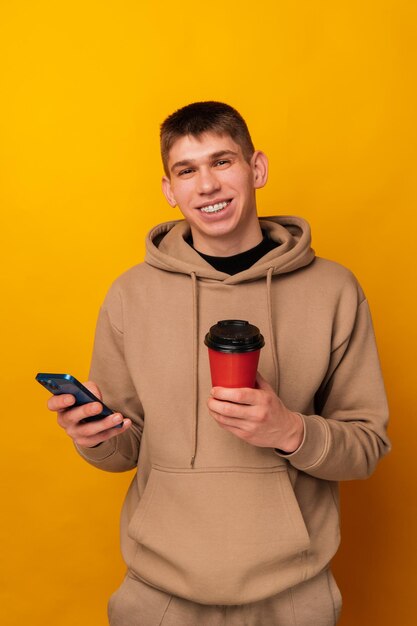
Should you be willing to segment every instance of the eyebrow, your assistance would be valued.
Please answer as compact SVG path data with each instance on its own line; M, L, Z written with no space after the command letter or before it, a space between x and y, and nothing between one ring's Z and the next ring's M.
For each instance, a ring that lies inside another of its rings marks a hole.
M238 156L237 152L230 150L223 150L212 153L207 157L212 161L224 156ZM194 165L196 161L192 159L188 159L184 160L178 161L171 166L171 172L178 168L183 167Z

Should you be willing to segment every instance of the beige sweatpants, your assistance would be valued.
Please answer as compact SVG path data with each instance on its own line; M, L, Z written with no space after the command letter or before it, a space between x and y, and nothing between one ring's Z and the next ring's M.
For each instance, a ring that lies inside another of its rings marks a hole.
M255 603L233 606L203 605L170 595L149 586L127 575L119 588L110 598L108 609L110 626L336 626L341 608L341 596L330 570L325 570L315 577L273 597Z

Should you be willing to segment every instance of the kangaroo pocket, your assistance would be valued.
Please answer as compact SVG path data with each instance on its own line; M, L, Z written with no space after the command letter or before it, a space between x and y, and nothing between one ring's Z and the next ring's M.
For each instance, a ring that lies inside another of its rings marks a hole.
M305 576L305 552L309 547L309 537L288 476L286 465L277 467L256 469L240 468L227 468L179 470L153 466L144 494L128 528L129 535L137 544L137 550L131 566L134 574L148 583L169 593L205 604L239 604L253 602L273 595L302 581Z

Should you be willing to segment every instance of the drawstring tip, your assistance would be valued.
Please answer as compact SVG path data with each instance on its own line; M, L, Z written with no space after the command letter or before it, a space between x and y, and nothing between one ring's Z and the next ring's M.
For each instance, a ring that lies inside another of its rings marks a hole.
M194 466L195 459L195 455L194 454L191 458L190 465L192 469Z

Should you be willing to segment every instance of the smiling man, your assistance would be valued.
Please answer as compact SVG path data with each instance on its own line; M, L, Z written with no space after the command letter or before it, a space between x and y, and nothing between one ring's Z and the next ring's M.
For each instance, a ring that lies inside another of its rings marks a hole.
M237 111L222 102L202 102L188 105L169 116L161 126L161 150L164 167L163 192L171 207L178 206L185 219L156 226L148 236L145 262L126 272L113 283L100 312L88 387L120 412L99 422L82 423L82 418L101 412L99 403L71 409L72 396L51 397L48 408L58 412L58 420L87 462L109 472L136 469L122 512L122 551L127 567L126 577L108 604L111 626L335 626L340 612L341 597L329 567L339 542L338 481L368 477L390 446L386 431L388 411L368 305L362 289L349 269L315 256L311 246L309 225L302 218L285 216L258 219L255 192L266 184L268 171L267 156L254 148L246 124ZM246 319L260 328L265 337L255 389L212 388L204 335L219 319Z
M201 252L212 255L227 256L247 251L262 241L262 234L256 210L255 190L266 184L268 168L266 156L260 151L253 151L250 156L244 154L242 149L229 135L219 135L212 132L206 132L197 137L187 135L177 139L170 151L167 166L167 175L163 179L163 191L169 203L174 207L178 205L190 227L195 247Z

